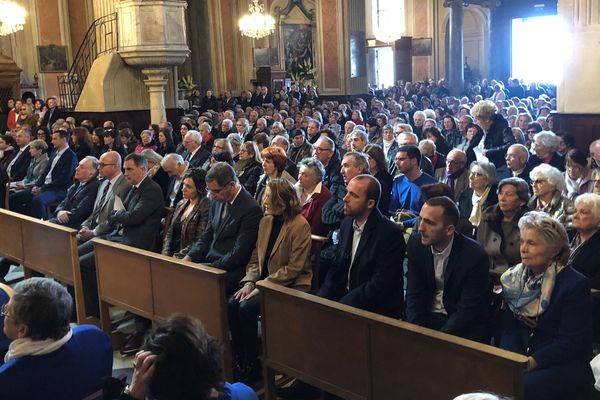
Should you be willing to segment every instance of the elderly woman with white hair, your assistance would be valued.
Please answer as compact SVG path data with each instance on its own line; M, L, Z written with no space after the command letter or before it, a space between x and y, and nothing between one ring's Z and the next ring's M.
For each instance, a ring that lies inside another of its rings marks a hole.
M533 190L533 195L528 204L529 208L534 211L541 211L545 212L563 224L567 228L571 228L571 221L575 210L574 208L573 201L566 197L562 194L566 187L564 175L557 169L547 164L541 164L530 171L530 177Z
M459 225L459 230L463 233L472 236L482 220L483 210L498 203L496 169L493 163L484 161L473 161L469 168L469 187L463 191L458 200L458 205L460 218Z
M566 231L563 225L543 212L528 212L519 221L521 263L509 269L501 277L502 293L506 306L503 313L500 348L528 356L528 364L524 376L524 398L530 400L587 399L589 393L592 375L589 363L592 353L592 304L589 280L569 265L570 250Z
M565 158L558 153L560 138L550 131L542 131L535 134L533 138L531 153L532 154L528 162L534 167L543 163L554 167L561 171L565 172Z

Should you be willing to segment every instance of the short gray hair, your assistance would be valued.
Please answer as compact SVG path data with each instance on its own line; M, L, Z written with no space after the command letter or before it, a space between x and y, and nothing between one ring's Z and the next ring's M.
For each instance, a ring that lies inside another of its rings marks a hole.
M490 162L484 161L473 161L469 167L469 171L471 171L473 167L479 167L482 171L485 178L488 186L492 185L497 182L496 173L496 168L494 164Z
M473 118L477 119L481 119L489 121L492 120L493 116L499 111L495 103L489 100L481 100L474 105L471 109L470 113Z
M199 131L195 130L189 130L186 135L189 135L191 139L197 143L199 146L202 142L202 137Z
M298 163L298 169L304 167L312 171L314 175L315 179L317 183L323 180L325 176L326 172L324 167L322 163L318 160L313 158L305 158Z
M99 162L99 161L96 157L92 156L87 156L82 160L90 160L91 162L91 171L94 176L98 174Z
M497 193L501 193L500 192L505 185L511 185L515 187L517 195L519 199L525 201L526 203L530 200L529 186L526 181L521 178L517 177L510 177L508 178L502 179L498 185L498 189Z
M229 134L228 134L227 138L231 144L236 143L234 144L240 145L243 141L242 137L238 134L240 133L231 133Z
M549 149L552 153L558 149L560 142L560 138L550 131L542 131L534 134L533 140L539 139L541 141L542 145Z
M168 162L171 162L175 164L180 164L180 165L184 163L184 159L183 158L180 154L174 153L170 153L165 155L162 159L160 163L160 165L164 167Z
M419 142L418 146L421 153L426 155L430 153L429 149L433 153L435 153L436 149L436 145L435 144L432 140L428 139L424 139Z
M355 129L351 134L351 136L355 136L361 138L363 142L364 141L368 143L369 143L368 137L366 133L360 130Z
M354 166L358 168L358 167L362 167L363 171L363 174L370 174L370 170L368 161L368 157L365 153L354 151L349 151L344 154L344 158L348 157L352 157L354 160Z
M593 193L586 193L580 195L576 197L574 203L576 208L580 204L590 207L592 213L596 218L600 218L600 195Z
M30 142L30 147L37 148L35 149L42 150L43 152L47 151L48 147L47 143L43 140L39 139L36 139Z
M151 162L155 164L155 165L159 165L161 162L163 158L161 155L151 149L144 149L140 154L149 162Z
M527 162L529 158L529 152L526 146L517 143L510 146L509 149L512 148L516 149L520 152L523 157L524 155L525 162Z
M564 176L557 168L553 167L548 164L542 163L531 170L530 174L530 178L532 181L540 177L547 179L548 183L552 185L557 190L560 192L564 191L566 186Z
M28 329L27 337L33 340L60 339L70 330L69 325L73 307L73 300L64 286L54 280L47 278L34 277L20 282L14 287L14 293L11 299L11 317L15 323L27 325Z
M564 265L567 264L570 254L569 240L564 226L559 222L544 212L538 211L530 211L519 220L518 225L521 232L524 230L533 230L537 232L545 246L550 247L557 247L559 250L555 260Z

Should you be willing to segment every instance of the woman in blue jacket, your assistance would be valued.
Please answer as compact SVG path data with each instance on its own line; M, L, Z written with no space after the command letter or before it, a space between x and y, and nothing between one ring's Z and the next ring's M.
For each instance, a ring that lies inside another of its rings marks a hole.
M586 399L591 386L592 378L589 362L592 354L592 304L589 280L567 264L570 252L567 235L564 226L543 212L529 212L523 216L519 222L521 242L520 248L522 263L506 271L501 277L503 296L507 306L503 320L503 329L500 344L502 348L528 356L528 364L524 378L525 400Z

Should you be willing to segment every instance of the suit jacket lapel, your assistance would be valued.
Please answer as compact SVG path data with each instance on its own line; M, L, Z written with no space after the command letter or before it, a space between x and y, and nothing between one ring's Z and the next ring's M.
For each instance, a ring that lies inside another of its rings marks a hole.
M455 264L460 257L459 252L459 238L455 233L454 240L445 271L444 276L444 287L446 287L452 274L456 268Z

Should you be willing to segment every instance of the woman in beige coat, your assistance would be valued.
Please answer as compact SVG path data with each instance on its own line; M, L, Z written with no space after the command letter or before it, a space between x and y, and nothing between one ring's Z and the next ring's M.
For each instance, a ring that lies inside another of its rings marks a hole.
M309 291L312 277L309 259L311 240L311 233L309 224L301 214L301 205L292 184L285 179L277 178L269 181L264 191L263 202L264 216L260 223L257 244L246 270L246 275L240 282L241 288L229 299L229 320L236 359L237 378L250 383L260 378L261 368L258 359L257 319L260 313L260 304L256 282L263 280L304 291Z

